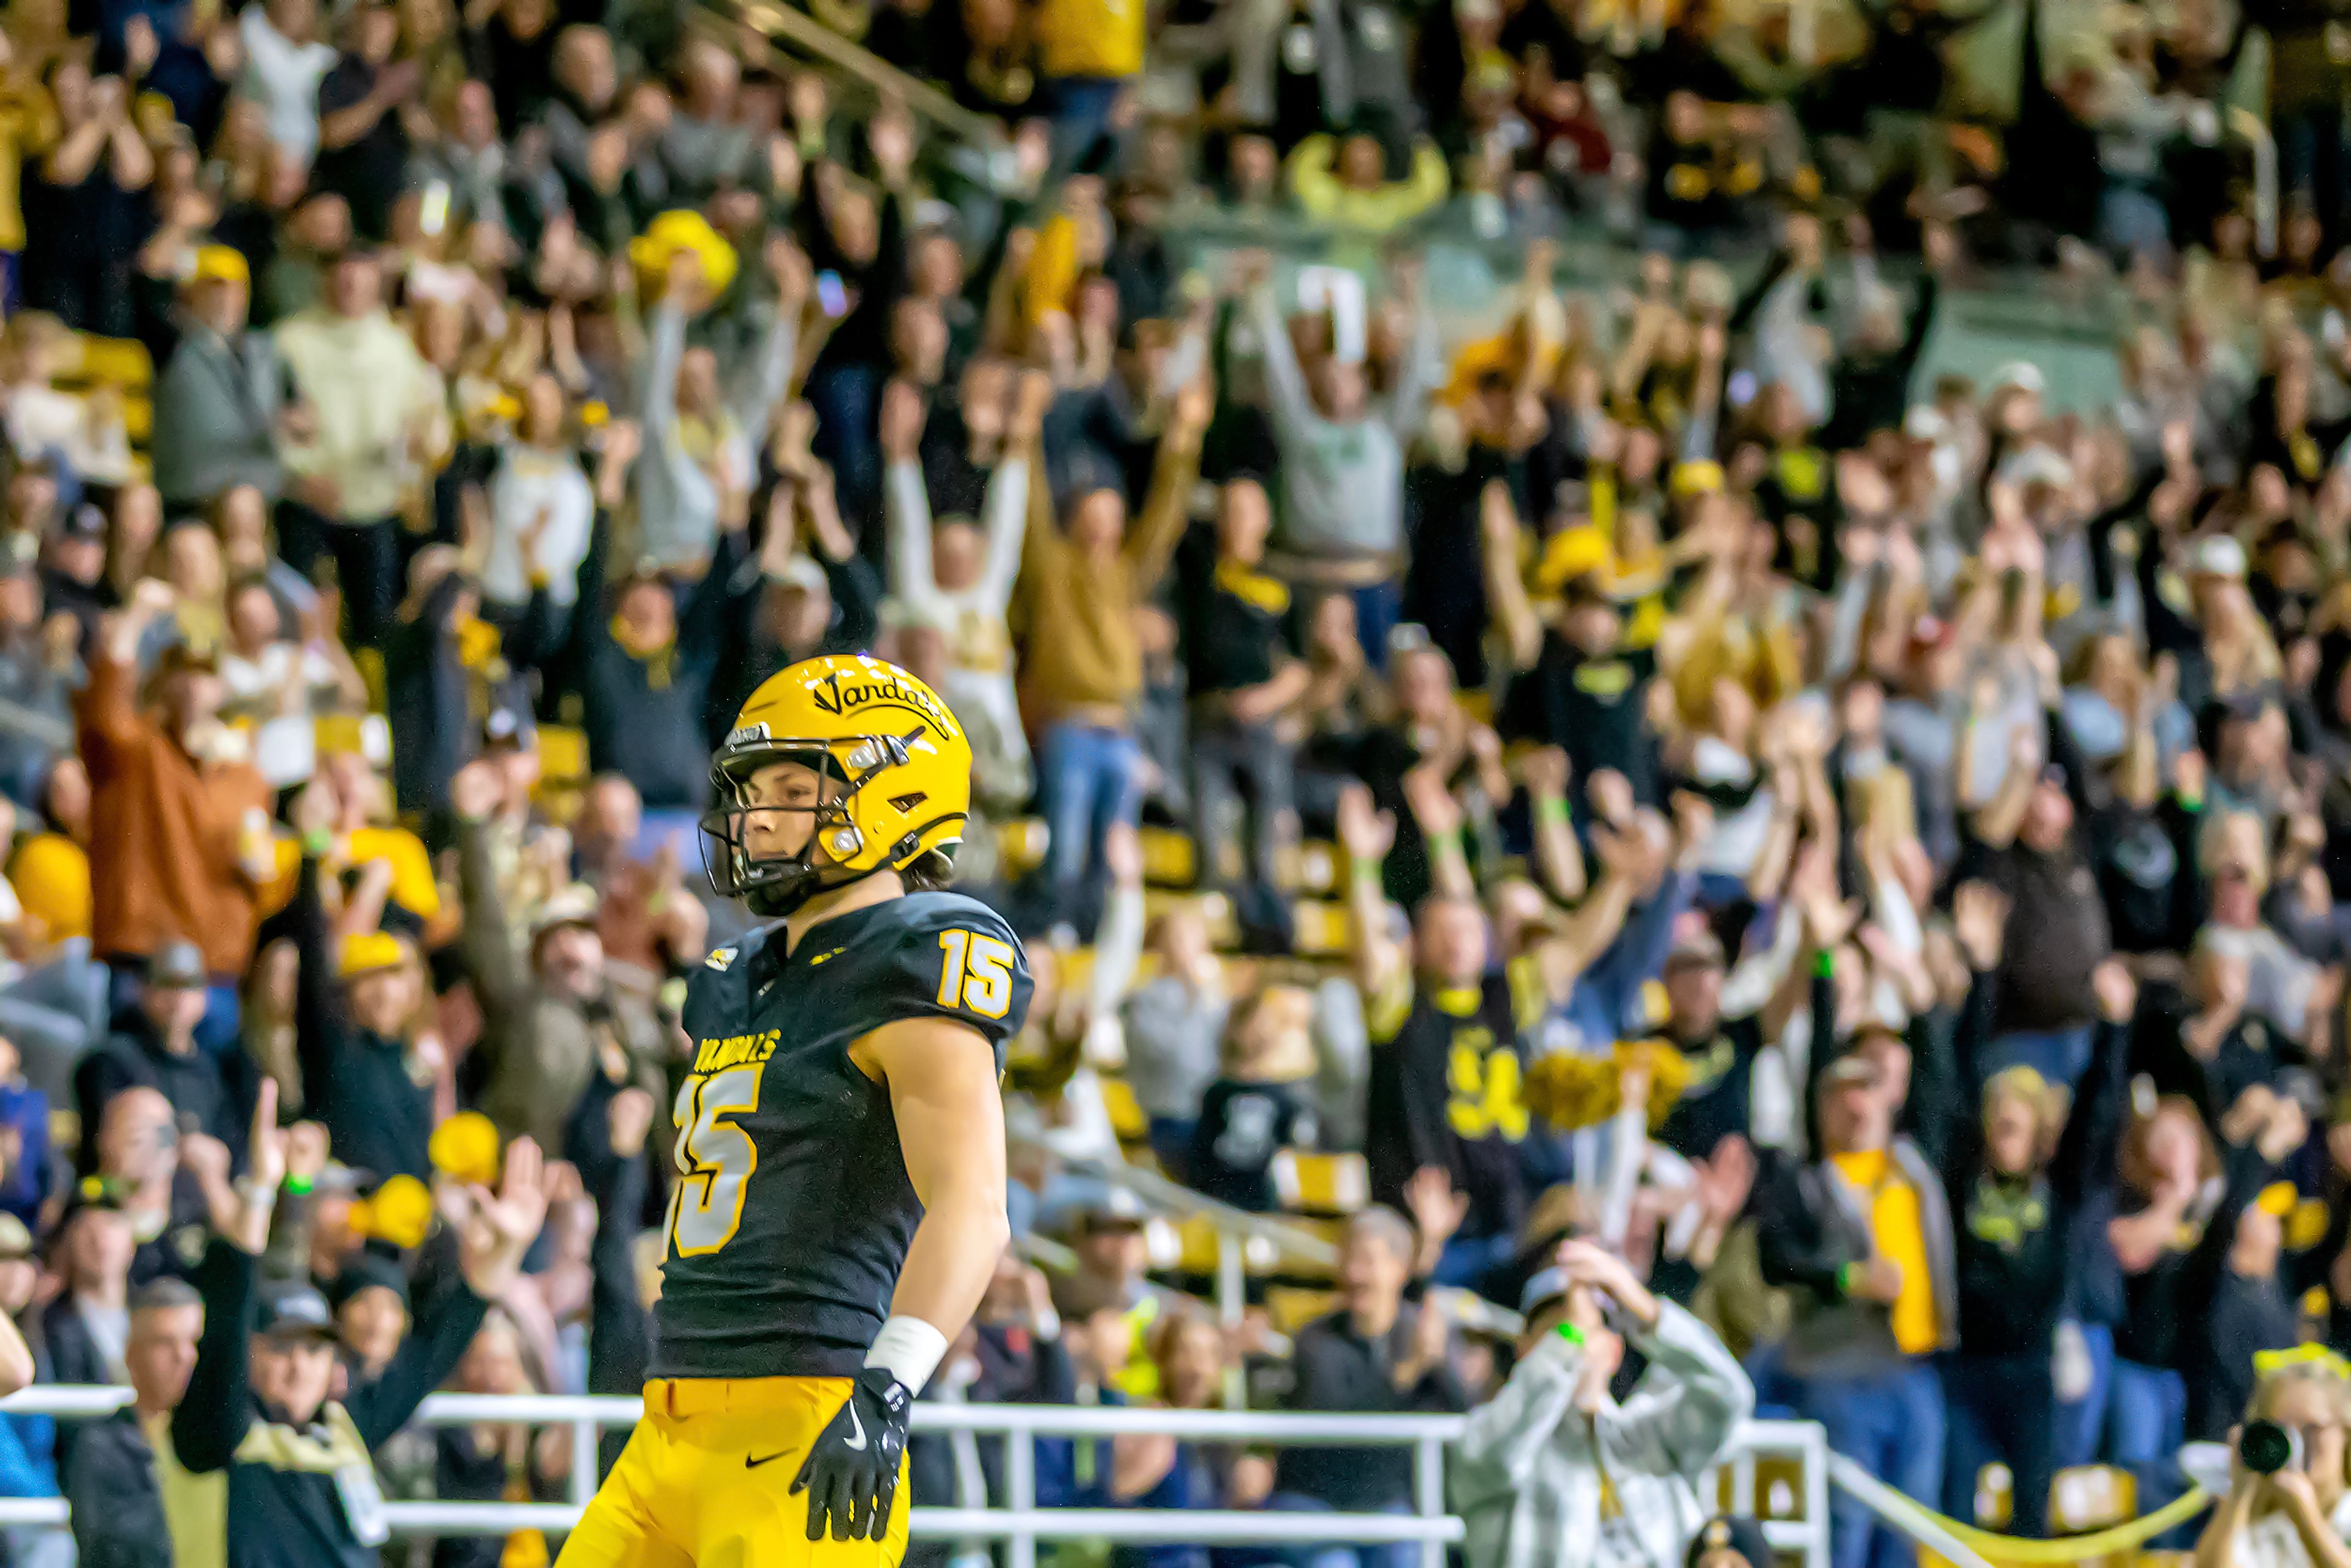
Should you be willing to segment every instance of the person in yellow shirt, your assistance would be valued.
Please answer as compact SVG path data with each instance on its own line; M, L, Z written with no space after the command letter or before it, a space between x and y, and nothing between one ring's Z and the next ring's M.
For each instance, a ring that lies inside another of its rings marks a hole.
M1054 166L1066 171L1088 160L1107 131L1125 90L1144 68L1147 10L1144 0L1040 0L1032 19L1040 78L1035 103L1051 120Z
M1892 1130L1907 1088L1907 1051L1881 1029L1851 1044L1837 1039L1834 958L1822 954L1813 988L1813 1161L1787 1164L1756 1193L1758 1259L1765 1281L1789 1290L1791 1323L1782 1354L1790 1400L1799 1415L1824 1426L1830 1446L1905 1495L1940 1498L1947 1416L1936 1355L1958 1344L1953 1228L1942 1179L1917 1148ZM1894 1568L1913 1559L1908 1540L1885 1528L1849 1493L1831 1504L1833 1568Z

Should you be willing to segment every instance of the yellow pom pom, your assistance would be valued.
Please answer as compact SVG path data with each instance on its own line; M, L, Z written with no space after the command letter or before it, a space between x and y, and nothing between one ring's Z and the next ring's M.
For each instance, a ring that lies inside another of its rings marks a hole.
M407 1249L421 1245L430 1226L434 1202L424 1185L412 1176L398 1174L383 1182L371 1197L352 1204L350 1227L362 1235Z
M628 243L628 256L639 275L639 287L647 299L657 298L664 288L672 259L681 252L692 252L699 262L705 294L698 308L725 293L735 277L739 263L735 248L715 230L698 211L677 210L659 214L643 233Z
M499 1166L500 1140L495 1125L480 1113L465 1112L452 1116L434 1129L428 1146L428 1156L434 1168L456 1180L472 1185L489 1185L496 1180Z
M1538 1059L1526 1071L1526 1098L1529 1108L1557 1130L1564 1131L1599 1124L1616 1115L1622 1106L1624 1078L1635 1069L1647 1074L1646 1117L1653 1129L1661 1124L1689 1082L1689 1067L1679 1051L1665 1040L1619 1041L1607 1057L1560 1051Z

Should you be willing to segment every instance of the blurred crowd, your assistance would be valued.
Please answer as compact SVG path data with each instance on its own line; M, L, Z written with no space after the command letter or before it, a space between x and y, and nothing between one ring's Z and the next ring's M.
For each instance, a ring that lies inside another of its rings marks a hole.
M115 1417L0 1416L0 1495L71 1499L73 1532L6 1529L7 1560L38 1567L529 1563L538 1536L385 1543L384 1499L560 1500L580 1458L564 1428L414 1426L427 1392L635 1392L664 1251L684 982L746 920L698 874L709 754L762 678L814 653L872 653L939 689L973 737L976 800L956 873L1025 935L1038 994L1007 1081L1016 1247L926 1398L1475 1412L1453 1476L1475 1568L1764 1568L1753 1521L1709 1527L1694 1482L1749 1411L1801 1415L1875 1476L1955 1517L2046 1533L2060 1471L2101 1463L2139 1512L2180 1493L2179 1446L2287 1409L2311 1468L2232 1490L2201 1568L2341 1568L2351 1338L2351 196L2344 28L2325 0L2021 8L2008 82L1958 66L1991 12L1954 0L811 0L812 19L922 81L875 103L718 15L629 0L10 0L0 18L0 1380L131 1385ZM1042 1445L1037 1496L1056 1505L1411 1512L1409 1455L1126 1439ZM2118 299L2120 397L2079 410L2027 359L1980 378L1920 372L1947 306L1998 278L2048 300ZM1206 1204L1294 1214L1338 1261L1283 1260L1218 1312L1188 1214ZM1005 1500L1001 1445L966 1433L917 1439L916 1494L970 1508ZM1465 238L1511 258L1499 304L1465 313L1423 258ZM1839 1492L1835 1568L1892 1568L1909 1547ZM1562 234L1613 245L1625 282L1561 286ZM1293 1568L1402 1565L1409 1547L1285 1551ZM1118 1549L1130 1568L1207 1568L1206 1547ZM1299 268L1271 246L1304 233L1346 264ZM1130 1164L1181 1182L1184 1204L1138 1199Z

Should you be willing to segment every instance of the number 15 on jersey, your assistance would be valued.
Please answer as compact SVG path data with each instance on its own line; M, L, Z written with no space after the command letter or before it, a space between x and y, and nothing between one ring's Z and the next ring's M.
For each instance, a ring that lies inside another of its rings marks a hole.
M1013 996L1012 967L1016 959L1012 947L1002 940L962 928L940 932L938 940L944 955L936 1000L941 1007L965 1009L984 1018L999 1019L1008 1013Z

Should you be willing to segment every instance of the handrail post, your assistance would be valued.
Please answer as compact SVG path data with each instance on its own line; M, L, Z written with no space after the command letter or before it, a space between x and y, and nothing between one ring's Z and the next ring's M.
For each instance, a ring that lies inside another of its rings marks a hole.
M1423 1437L1415 1443L1415 1486L1416 1511L1425 1519L1439 1519L1445 1514L1444 1441L1437 1437ZM1424 1539L1419 1544L1420 1568L1446 1568L1446 1544L1435 1539Z
M1007 1508L1017 1516L1027 1517L1035 1508L1035 1433L1024 1426L1018 1426L1005 1434L1004 1468ZM1027 1527L1017 1530L1008 1540L1008 1568L1036 1568L1036 1535Z
M571 1427L571 1472L567 1491L570 1504L584 1510L592 1500L599 1484L601 1420L592 1415L586 1415L574 1421Z
M1830 1568L1830 1482L1826 1430L1816 1423L1806 1423L1803 1438L1804 1510L1808 1531L1805 1545L1806 1568Z

